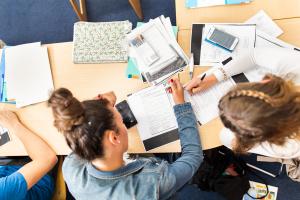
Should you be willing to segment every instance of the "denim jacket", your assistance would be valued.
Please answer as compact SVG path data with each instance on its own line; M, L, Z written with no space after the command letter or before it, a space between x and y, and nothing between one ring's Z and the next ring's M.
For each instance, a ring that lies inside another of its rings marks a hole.
M174 110L178 124L178 129L182 150L182 155L174 163L170 164L166 161L154 157L150 158L140 158L124 166L117 170L108 172L101 171L95 168L91 163L81 159L74 154L69 155L65 160L63 164L63 173L65 180L72 195L77 199L84 199L91 200L95 199L110 200L118 199L127 200L138 200L167 199L173 196L182 186L188 182L197 170L203 158L197 126L196 120L190 103L186 103L174 106Z

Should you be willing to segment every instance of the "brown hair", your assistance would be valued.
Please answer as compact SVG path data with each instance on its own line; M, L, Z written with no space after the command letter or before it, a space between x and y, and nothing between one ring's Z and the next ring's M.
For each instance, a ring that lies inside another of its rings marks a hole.
M257 144L266 141L278 145L283 145L287 138L292 138L299 134L300 124L300 94L292 83L284 80L282 78L269 74L264 77L264 79L269 79L269 81L264 83L259 82L249 83L243 83L239 84L225 95L221 99L219 103L220 117L225 127L229 128L235 133L236 139L236 143L233 148L238 152L246 152Z
M109 103L106 99L98 100L90 100L79 102L68 89L60 88L53 92L47 103L52 109L54 117L54 125L59 131L63 133L69 146L73 151L76 154L82 158L90 161L96 158L102 157L104 153L102 143L102 138L106 130L114 130L117 132L116 124L115 126L113 112L108 107Z

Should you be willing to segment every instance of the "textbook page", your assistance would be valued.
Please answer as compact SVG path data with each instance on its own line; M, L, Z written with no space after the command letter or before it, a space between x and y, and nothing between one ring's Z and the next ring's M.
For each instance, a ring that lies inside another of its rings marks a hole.
M129 96L128 99L128 103L138 123L137 126L140 136L145 146L145 141L171 131L176 130L176 132L178 127L177 123L173 109L173 101L167 93L163 85L159 85L157 86L153 86L142 90ZM174 141L178 139L178 133L177 136Z
M249 49L249 50L253 49L255 44L256 30L255 25L243 24L205 24L205 27L203 28L201 48L200 55L200 66L211 66L222 61L231 56L234 57L238 56L241 51L245 51L245 49ZM204 40L207 36L208 32L212 27L219 29L227 33L231 34L239 39L238 43L233 52L230 52L214 45Z
M195 115L197 119L201 124L202 125L210 121L219 116L219 112L218 105L220 99L234 86L235 86L235 82L230 77L230 79L223 81L208 89L202 92L197 93L191 96L187 91L185 91L185 95L186 101L191 102Z

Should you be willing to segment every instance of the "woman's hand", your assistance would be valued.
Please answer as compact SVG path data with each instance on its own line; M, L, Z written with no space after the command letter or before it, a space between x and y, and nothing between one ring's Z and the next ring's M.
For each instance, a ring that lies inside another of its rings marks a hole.
M116 96L114 92L112 91L110 92L105 93L101 94L97 94L99 95L93 99L98 100L104 99L108 100L112 106L115 106L116 100Z
M169 91L172 93L174 102L176 103L174 104L183 104L185 102L184 97L184 91L182 86L179 80L177 78L175 79L171 79L169 82L169 83L171 87Z
M1 112L0 110L0 122L1 126L2 126L10 130L11 129L20 122L17 116L14 112L6 110L2 110Z
M218 82L217 78L213 75L208 75L210 76L206 76L203 80L200 80L200 77L194 77L191 81L184 85L184 87L191 95L196 93L207 89L211 87L217 83Z

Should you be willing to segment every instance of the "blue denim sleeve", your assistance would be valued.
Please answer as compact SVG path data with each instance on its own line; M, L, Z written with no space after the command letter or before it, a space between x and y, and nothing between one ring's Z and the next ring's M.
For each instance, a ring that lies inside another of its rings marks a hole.
M197 127L197 121L196 119L190 103L183 103L185 104L174 105L174 110L176 117L178 125L179 138L181 143L182 153L181 157L179 158L173 163L169 167L170 173L174 174L176 179L175 189L176 191L179 189L190 180L198 169L203 159L203 154Z
M14 173L8 176L0 178L0 199L3 200L10 200L25 199L27 192L27 184L25 179L22 174L21 174L18 172L14 172Z

